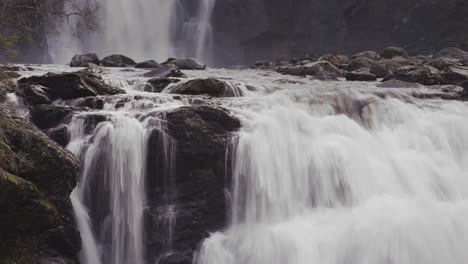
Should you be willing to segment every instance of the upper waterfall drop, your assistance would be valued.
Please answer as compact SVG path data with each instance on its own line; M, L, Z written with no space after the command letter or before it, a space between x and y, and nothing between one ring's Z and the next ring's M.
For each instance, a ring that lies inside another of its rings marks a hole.
M137 0L133 1L121 0L96 0L92 2L85 0L80 0L80 5L98 7L98 14L101 23L99 32L83 35L79 41L70 31L67 24L58 25L60 33L48 41L49 53L54 63L67 63L74 54L94 52L101 56L106 56L112 54L122 54L139 61L154 59L158 61L163 61L170 57L178 57L182 56L193 57L204 60L211 61L211 52L213 40L213 32L211 21L215 0L198 0L195 12L179 0ZM76 26L78 22L71 20L71 25Z

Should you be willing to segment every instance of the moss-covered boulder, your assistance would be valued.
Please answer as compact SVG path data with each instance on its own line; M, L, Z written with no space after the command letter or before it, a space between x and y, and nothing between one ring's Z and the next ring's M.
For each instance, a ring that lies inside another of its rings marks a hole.
M76 184L76 178L79 167L78 162L70 152L62 148L29 122L18 118L14 118L0 112L0 255L0 264L23 264L37 263L40 259L58 257L66 263L75 263L80 241L74 225L73 213L69 195Z

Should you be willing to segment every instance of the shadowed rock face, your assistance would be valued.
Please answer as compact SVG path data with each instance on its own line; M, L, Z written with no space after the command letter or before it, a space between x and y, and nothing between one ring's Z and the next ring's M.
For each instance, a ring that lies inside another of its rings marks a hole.
M299 0L290 1L276 0L239 0L237 1L217 1L213 16L217 48L216 52L223 63L238 62L252 63L257 60L311 53L339 52L351 54L363 50L375 50L380 52L389 45L403 47L410 53L430 53L447 46L460 46L467 41L468 9L468 2L464 0L437 0L433 1L417 0L337 0L321 1Z
M225 109L204 105L183 107L163 113L166 124L166 132L174 141L175 164L174 175L175 182L173 198L177 213L177 218L173 233L173 253L163 258L160 263L191 263L193 250L197 249L198 243L211 232L224 228L227 207L225 197L226 180L230 180L226 176L226 152L232 133L240 128L240 121L229 114ZM148 257L153 258L154 250L162 247L160 232L155 220L162 205L161 203L167 195L167 186L157 172L163 169L167 169L161 161L155 163L162 150L161 133L155 130L150 134L148 154L149 213L154 219L148 221L148 235L147 242L153 250Z
M80 247L79 236L75 230L71 204L69 200L69 195L76 181L79 166L77 161L73 155L52 141L44 134L31 124L24 120L8 117L0 113L0 190L0 234L0 249L1 263L37 263L46 258L55 257L63 263L74 263Z

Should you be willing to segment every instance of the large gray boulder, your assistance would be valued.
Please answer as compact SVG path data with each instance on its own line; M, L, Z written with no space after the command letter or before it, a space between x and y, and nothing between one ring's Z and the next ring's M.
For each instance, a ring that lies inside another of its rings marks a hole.
M136 65L136 62L132 59L123 55L114 54L106 57L102 59L101 64L106 67L131 67Z
M54 100L59 99L67 100L85 97L101 95L112 95L125 93L123 90L109 85L102 79L100 75L95 74L87 70L77 72L54 74L53 72L42 76L34 76L20 79L18 82L18 94L24 98L29 103L34 105L35 104L47 103Z
M240 95L240 91L236 88L223 81L217 79L211 78L205 79L197 79L182 83L170 88L170 93L189 95L207 95L215 97L234 97Z
M202 70L206 69L206 64L202 61L198 59L192 58L170 58L164 63L166 64L168 63L176 65L179 69L184 70Z
M443 82L442 78L441 73L438 69L428 65L417 65L415 66L408 66L402 67L396 70L394 74L391 78L407 82L412 82L419 83L425 85L433 85L442 84Z
M70 67L87 67L91 64L94 64L99 65L100 63L99 57L94 53L87 53L89 54L76 55L73 57L70 63Z

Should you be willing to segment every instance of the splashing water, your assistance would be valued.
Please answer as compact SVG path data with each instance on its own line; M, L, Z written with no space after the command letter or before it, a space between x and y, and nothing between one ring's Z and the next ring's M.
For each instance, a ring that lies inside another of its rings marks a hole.
M325 92L310 88L273 94L260 100L261 107L237 110L243 121L243 128L234 142L232 200L229 229L222 233L215 233L203 243L196 260L198 264L270 263L316 263L339 264L377 263L382 264L467 263L468 225L464 219L468 216L468 122L468 107L466 103L435 100L405 102L400 98L374 97L371 91L364 95L356 90L345 93L339 90ZM348 104L356 100L362 102L352 107Z
M468 103L438 99L439 90L434 88L404 89L386 89L375 87L376 83L323 82L249 70L210 69L206 71L186 71L190 78L218 77L237 88L237 97L211 99L187 96L175 101L169 93L153 94L140 92L137 84L124 87L128 94L106 99L105 110L76 115L69 126L73 138L68 147L84 164L79 185L71 195L83 241L83 263L156 263L144 257L144 215L147 199L144 187L153 184L144 181L149 162L159 167L150 171L163 171L163 198L158 204L161 241L163 245L162 254L171 252L173 231L176 224L177 206L172 198L176 187L170 176L174 167L174 142L164 137L151 137L150 123L141 117L154 111L162 111L205 101L228 109L242 121L242 128L232 140L227 167L232 168L229 190L229 222L227 228L213 234L203 242L195 257L194 264L281 264L285 263L362 264L468 264L466 249L468 242ZM115 84L126 85L121 80L141 81L141 72L131 73L109 70L105 78ZM92 131L87 131L87 115L103 114L107 118ZM146 153L150 137L161 146L151 155ZM162 154L162 164L148 161ZM126 98L124 107L116 108L117 102ZM43 73L51 70L44 66ZM159 123L151 122L158 129Z

